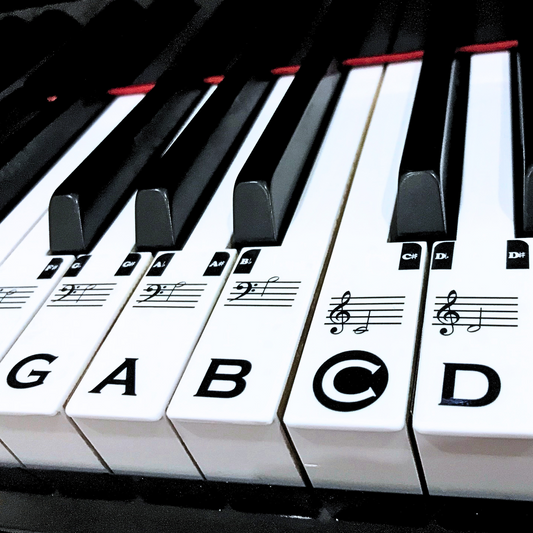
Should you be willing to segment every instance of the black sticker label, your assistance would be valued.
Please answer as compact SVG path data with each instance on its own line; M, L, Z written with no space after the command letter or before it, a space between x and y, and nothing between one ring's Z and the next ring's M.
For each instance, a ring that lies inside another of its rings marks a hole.
M529 247L526 242L518 240L507 240L507 246L506 269L529 269Z
M222 273L230 257L229 253L225 252L218 252L214 254L214 255L204 273L203 276L220 276Z
M415 243L403 243L402 250L399 265L399 270L418 270L420 267L421 255L422 249L420 245Z
M65 277L76 277L80 272L88 261L90 259L91 255L86 255L78 258L71 266L67 271L64 276Z
M123 262L115 274L115 276L129 276L133 271L141 259L141 255L138 253L130 253Z
M452 267L453 256L454 248L454 242L444 242L435 246L432 263L432 269L451 269Z
M174 253L167 253L158 257L153 264L146 275L149 276L161 276L174 256Z
M51 279L55 274L58 270L60 265L62 264L63 260L62 258L53 258L44 269L38 277L37 279Z
M249 274L251 271L254 265L261 250L259 249L252 249L254 250L249 250L244 253L241 257L234 271L234 274Z

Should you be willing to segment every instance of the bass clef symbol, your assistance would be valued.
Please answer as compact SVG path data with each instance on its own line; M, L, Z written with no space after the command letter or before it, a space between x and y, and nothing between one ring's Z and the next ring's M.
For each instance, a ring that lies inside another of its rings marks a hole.
M349 312L344 308L349 302L351 298L351 294L350 291L346 291L341 298L341 303L336 306L331 312L329 316L329 320L333 323L337 323L341 325L339 329L336 325L330 329L330 332L335 335L340 334L343 330L346 323L350 320L351 316Z
M448 293L447 298L447 303L441 307L437 313L436 317L438 321L446 326L440 329L440 334L444 336L449 336L454 333L454 325L460 320L460 316L458 312L451 309L452 305L456 304L457 298L457 294L455 290L453 290Z

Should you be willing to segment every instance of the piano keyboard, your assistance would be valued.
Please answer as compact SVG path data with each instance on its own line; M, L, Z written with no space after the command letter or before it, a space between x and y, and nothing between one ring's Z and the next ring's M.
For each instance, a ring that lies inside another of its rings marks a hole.
M9 62L15 81L0 89L0 107L8 112L0 137L6 155L0 162L0 189L10 196L0 221L0 441L0 528L9 531L174 531L187 528L275 531L495 531L526 518L533 499L527 344L530 226L528 113L529 43L517 21L497 1L473 1L464 9L466 23L445 33L434 20L454 20L453 11L430 9L430 2L382 0L362 13L353 39L345 35L355 8L348 2L309 2L305 15L280 1L276 44L269 35L277 17L236 0L182 6L178 28L167 26L140 56L138 68L125 59L143 15L152 34L167 14L161 2L112 1L92 15L78 1L61 7L86 29L75 41L65 26L65 42L86 47L96 35L116 47L102 65L102 80L95 80L94 57L81 72L59 35L40 59L20 55L29 65L23 75ZM45 146L76 106L92 106L65 140ZM0 26L31 24L37 10L28 9L0 19ZM131 25L118 36L105 33L122 9L131 14ZM156 85L149 93L112 97L101 90L104 82L127 95L152 80ZM202 65L197 60L221 35L231 34ZM262 14L255 25L239 23L233 15L241 9L246 16ZM33 172L24 186L10 184L18 169ZM45 164L31 167L37 148L45 150Z

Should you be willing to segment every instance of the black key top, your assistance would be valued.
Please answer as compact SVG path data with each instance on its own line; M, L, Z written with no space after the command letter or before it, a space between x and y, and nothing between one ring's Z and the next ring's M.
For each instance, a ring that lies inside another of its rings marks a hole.
M391 53L404 53L423 50L426 48L426 41L431 15L431 8L432 0L408 0L405 4L399 22L394 42L391 49Z
M289 223L306 180L308 171L331 106L340 75L324 41L320 39L306 58L289 89L239 175L234 189L234 224L233 245L238 246L255 246L265 244L280 244Z
M245 68L230 72L207 102L168 151L155 166L151 166L145 172L147 184L141 184L136 198L136 243L139 250L181 248L200 217L234 157L270 86L271 75L266 79L251 78L250 67Z
M123 27L141 27L143 10L137 3L126 0L117 0L92 19L86 27L55 54L47 58L25 78L22 86L11 92L0 101L0 114L2 121L0 128L0 153L4 163L9 160L75 102L80 96L90 94L90 88L97 86L99 77L99 66L94 63L99 59L102 70L111 61L117 69L120 63L114 52L114 47L124 35L126 31L117 29ZM48 102L46 98L52 96L57 98L52 102ZM129 24L120 24L126 19Z
M155 115L151 115L152 107L146 97L60 186L51 198L49 209L50 239L50 250L54 253L86 253L112 220L132 192L133 183L138 174L151 158L160 156L163 149L171 140L177 129L191 111L201 94L201 90L192 88L179 91L169 100L161 104Z
M273 78L268 72L270 65L279 66L281 57L292 58L298 55L302 42L295 42L295 34L300 36L313 21L303 18L297 5L291 5L289 10L280 10L276 23L276 38L272 39L272 26L266 21L252 33L250 42L214 94L183 133L158 163L145 171L145 185L141 183L136 202L136 241L138 249L180 249L186 241L219 184L242 142L272 84ZM260 37L262 30L268 35Z
M126 40L126 45L119 58L121 69L116 68L117 61L110 61L108 69L103 78L107 84L107 88L124 86L133 83L135 79L156 57L170 40L182 32L199 7L191 0L176 2L168 2L168 0L155 0L146 10L141 28L133 28ZM151 78L149 82L155 82L157 78ZM100 79L101 70L97 75Z
M145 13L144 9L132 0L115 0L89 21L86 26L54 54L29 75L23 86L30 94L59 97L69 95L79 96L104 85L105 89L110 88L105 85L108 81L109 71L112 66L119 70L123 67L118 61L123 58L127 64L127 46L141 36Z
M2 220L27 191L37 182L81 131L101 112L112 98L105 96L98 100L87 101L79 100L59 114L58 118L47 126L16 154L9 159L2 158L2 164L0 168L0 220Z
M533 129L532 125L533 117L533 103L530 93L533 87L533 42L525 36L519 42L519 51L512 54L512 105L514 180L514 209L515 231L517 237L533 237Z
M19 20L25 24L21 27L18 22L12 32L5 32L3 26L6 21L12 20L11 25L17 17L7 17L1 21L0 40L3 50L10 49L10 54L5 54L2 60L4 65L0 82L0 90L4 91L9 85L21 78L17 86L20 87L29 74L30 70L46 57L57 50L77 32L81 30L81 26L74 18L59 10L50 10L42 13L30 22Z
M399 182L395 213L391 233L391 240L448 239L454 238L456 232L461 182L468 87L469 59L464 56L455 60L455 39L439 39L426 49L399 171Z
M340 22L340 50L337 55L343 59L362 57L378 56L391 53L395 35L401 13L402 0L379 0L375 2L351 2L348 6L348 11Z
M192 30L185 35L171 67L158 81L155 87L103 142L69 177L56 191L51 199L49 212L50 224L50 248L53 253L80 253L88 251L132 194L136 185L136 179L143 167L158 159L171 141L201 95L202 80L208 72L198 58L206 58L207 69L211 65L224 65L233 55L233 45L238 43L239 27L232 3L229 9L222 5L204 25L195 18ZM232 35L230 39L224 40L225 33ZM218 45L213 48L213 41Z

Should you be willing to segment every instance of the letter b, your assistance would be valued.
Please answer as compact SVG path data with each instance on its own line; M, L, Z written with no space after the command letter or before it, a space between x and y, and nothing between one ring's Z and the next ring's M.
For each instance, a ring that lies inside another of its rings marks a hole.
M244 377L250 373L252 366L250 362L246 360L220 359L213 359L195 396L223 398L232 398L238 396L244 391L246 384ZM209 390L213 381L229 381L234 383L234 387L230 390L225 391L217 390ZM240 367L240 371L234 374L218 373L218 368L223 365L226 366L233 366Z

